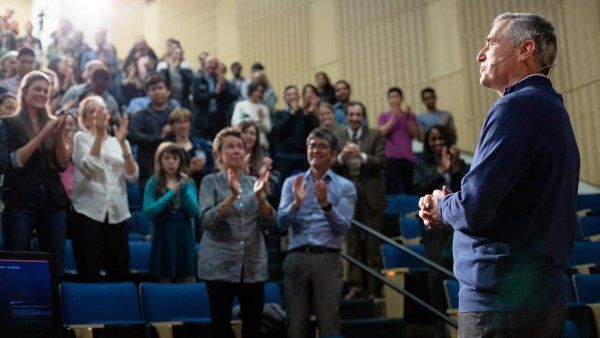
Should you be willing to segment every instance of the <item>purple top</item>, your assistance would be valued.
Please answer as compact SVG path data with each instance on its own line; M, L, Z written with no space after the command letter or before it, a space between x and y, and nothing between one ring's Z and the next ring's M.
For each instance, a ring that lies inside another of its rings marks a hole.
M412 150L412 140L409 133L408 124L409 119L416 124L416 117L412 114L403 114L398 118L397 118L389 133L385 137L385 154L387 158L402 159L406 159L413 162L416 162L416 157ZM379 117L378 122L378 127L380 127L386 123L392 116L393 112L382 112Z

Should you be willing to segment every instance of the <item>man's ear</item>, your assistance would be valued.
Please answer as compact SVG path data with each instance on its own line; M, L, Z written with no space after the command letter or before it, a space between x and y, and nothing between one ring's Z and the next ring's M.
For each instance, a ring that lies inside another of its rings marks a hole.
M536 47L535 42L531 39L525 39L517 48L518 55L517 57L517 61L523 62L527 62L529 59L533 60Z

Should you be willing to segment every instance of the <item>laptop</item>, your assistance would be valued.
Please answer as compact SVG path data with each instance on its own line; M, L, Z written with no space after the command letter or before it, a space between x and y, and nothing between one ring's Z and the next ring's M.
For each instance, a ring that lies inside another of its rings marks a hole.
M52 254L47 253L33 252L8 252L0 251L0 337L23 338L63 338L62 318L60 309L56 276Z

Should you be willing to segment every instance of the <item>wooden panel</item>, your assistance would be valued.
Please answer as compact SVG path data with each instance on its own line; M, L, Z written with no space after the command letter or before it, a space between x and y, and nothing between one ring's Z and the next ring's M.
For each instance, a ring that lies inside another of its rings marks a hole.
M209 51L227 61L241 61L246 71L254 61L262 61L281 101L283 86L293 83L300 86L313 81L314 72L326 70L333 81L343 78L352 83L352 98L366 103L371 124L375 124L378 113L387 109L386 90L392 86L400 86L405 93L405 100L417 113L424 109L420 99L420 90L426 86L433 86L438 94L440 108L453 112L456 120L460 147L468 151L474 151L484 118L489 108L498 97L495 93L479 84L479 67L475 59L495 16L505 11L538 13L550 19L556 28L559 47L555 71L550 75L555 87L563 94L576 134L582 157L581 179L600 185L600 141L596 135L600 127L600 62L596 56L600 54L600 1L595 0L370 0L156 0L146 6L143 25L145 34L157 52L163 53L165 38L176 37L182 41L188 61L196 65L199 51Z

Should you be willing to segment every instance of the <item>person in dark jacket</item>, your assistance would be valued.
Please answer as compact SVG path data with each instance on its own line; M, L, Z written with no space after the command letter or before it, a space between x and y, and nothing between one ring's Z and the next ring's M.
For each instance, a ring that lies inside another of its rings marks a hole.
M230 104L236 100L239 96L239 92L223 76L218 74L219 61L215 56L210 56L205 59L205 64L204 71L198 72L194 75L192 86L192 92L194 103L196 107L196 112L193 123L193 134L203 137L205 139L212 140L219 131L227 125L227 110Z
M453 191L460 190L461 180L469 169L460 156L458 148L452 143L453 135L445 125L434 125L425 133L423 149L423 158L417 161L414 172L414 190L416 194L423 195L436 189L441 189L446 186ZM425 247L425 255L429 259L451 271L452 269L452 230L445 228L441 228L422 232L423 243ZM447 277L434 269L429 269L428 275L429 289L432 305L441 312L445 311L447 307L442 281ZM435 320L436 338L446 337L445 321Z
M154 74L149 77L146 84L146 91L149 98L150 96L150 104L144 109L134 113L130 122L128 139L132 143L138 146L137 160L140 169L139 184L142 190L148 178L154 173L154 155L156 150L160 143L167 140L172 135L172 128L168 121L168 116L175 107L169 103L170 91L170 83L161 74Z
M58 274L62 274L65 241L66 235L68 198L59 176L59 172L66 169L70 155L64 131L64 118L57 118L46 112L46 104L48 97L49 80L43 72L34 71L24 76L19 89L19 106L16 114L2 119L6 131L7 150L2 157L5 161L8 152L10 160L3 188L3 199L5 207L2 217L5 250L13 251L30 251L30 240L35 229L39 242L41 251L50 252L55 255Z
M272 132L276 141L272 145L275 151L275 166L280 171L282 179L287 178L295 170L299 170L304 171L308 169L308 163L306 159L306 138L311 131L318 126L318 122L314 114L303 111L299 104L299 95L298 88L294 85L288 85L284 91L284 99L288 107L284 110L276 112Z

